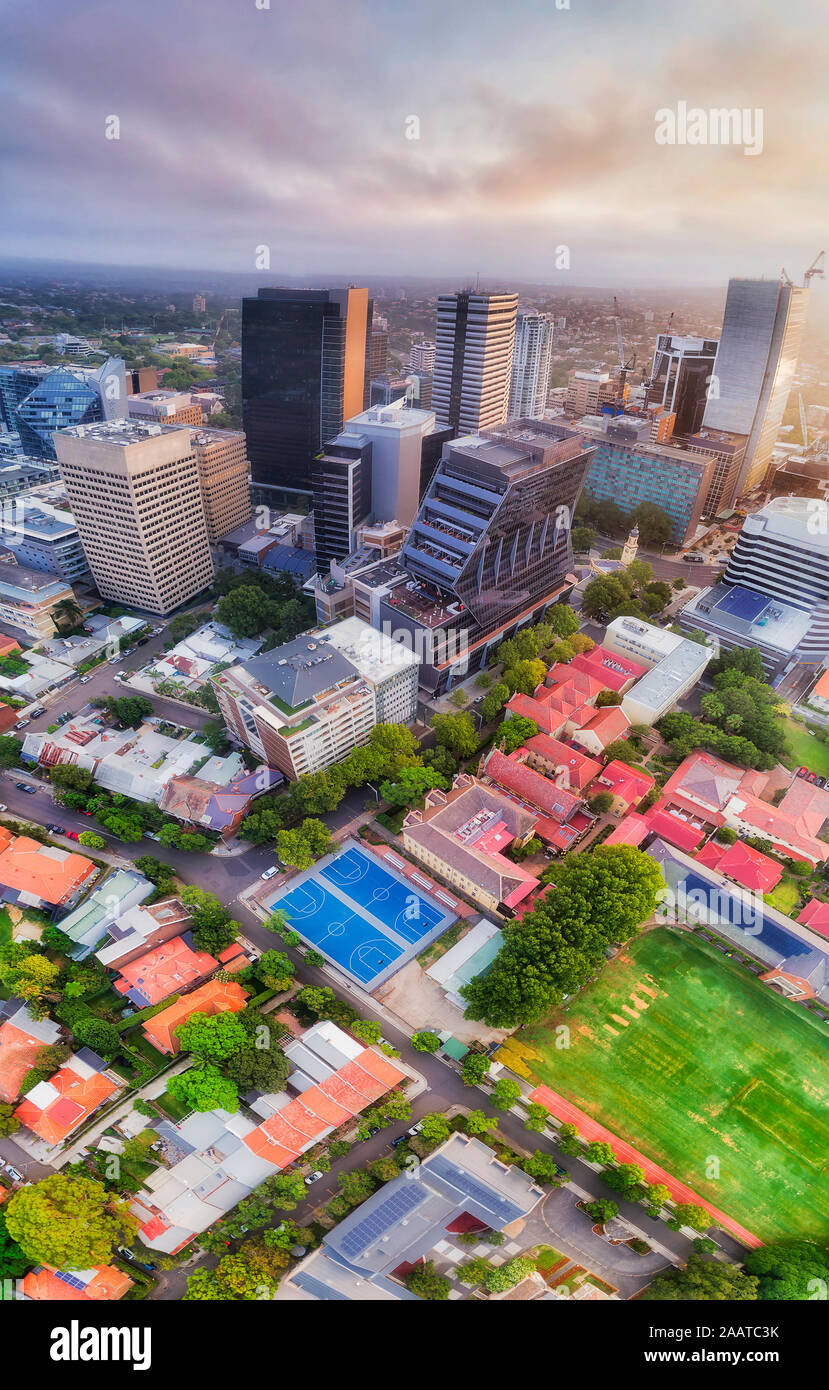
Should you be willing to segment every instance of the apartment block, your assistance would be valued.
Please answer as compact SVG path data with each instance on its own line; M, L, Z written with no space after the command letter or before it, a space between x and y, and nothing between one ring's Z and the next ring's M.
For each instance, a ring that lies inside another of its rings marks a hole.
M202 411L200 406L193 402L189 391L180 391L158 389L130 395L128 399L128 412L130 417L143 420L169 424L178 424L198 426L202 423Z
M435 361L433 375L432 404L439 424L462 434L474 432L507 419L518 301L517 294L462 291L438 296Z
M56 436L58 459L73 515L100 595L161 615L167 614L202 591L212 582L213 572L196 450L188 429L134 420L123 420L75 427Z
M53 637L56 630L53 612L57 604L66 601L74 601L74 594L70 585L53 574L28 568L14 563L0 562L0 624L12 627L35 642Z

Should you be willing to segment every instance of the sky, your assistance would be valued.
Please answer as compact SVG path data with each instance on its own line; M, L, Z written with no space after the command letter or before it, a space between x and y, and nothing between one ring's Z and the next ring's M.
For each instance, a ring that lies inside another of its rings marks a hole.
M11 0L0 0L0 255L237 271L263 269L291 274L480 276L493 286L520 280L579 285L721 285L733 274L777 276L782 264L797 283L827 237L827 28L823 0L568 0L452 0ZM741 145L658 144L656 112L684 101L691 108L763 111L762 153L749 156Z

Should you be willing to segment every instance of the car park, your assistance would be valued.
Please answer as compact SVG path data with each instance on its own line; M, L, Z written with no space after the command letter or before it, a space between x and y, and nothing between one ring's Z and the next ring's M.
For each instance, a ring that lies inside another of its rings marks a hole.
M305 1177L304 1181L306 1185L310 1186L324 1176L324 1173L320 1170L316 1170Z

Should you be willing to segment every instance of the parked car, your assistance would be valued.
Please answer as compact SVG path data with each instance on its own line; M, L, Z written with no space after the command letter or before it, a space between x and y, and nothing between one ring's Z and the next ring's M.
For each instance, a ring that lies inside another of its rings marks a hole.
M27 783L20 782L16 782L15 785L18 789L28 794L36 794L37 788Z
M38 718L46 713L46 708L41 706L30 709L29 718Z
M20 719L16 722L14 727L19 730L25 728L30 722L30 718L26 717Z
M0 803L0 812L4 812L8 810L8 806L4 803Z
M423 1128L423 1121L419 1121L407 1131L408 1135L411 1136L417 1135Z
M798 777L805 778L808 776L808 770L805 766L801 766L796 769L796 774Z
M46 828L53 833L58 834L66 834L65 828L57 824L51 823L47 823Z
M79 833L73 830L69 829L65 831L66 837L72 840L79 841Z
M92 675L87 674L80 677L80 683L89 683L92 679Z
M4 1165L6 1171L14 1181L23 1182L23 1174L16 1170L12 1165L8 1163Z
M320 1170L316 1170L306 1176L304 1180L306 1185L311 1185L323 1177L324 1173Z
M264 880L268 880L277 875L281 872L279 868L275 866L271 866L262 873L261 878Z
M108 659L108 664L116 664L119 659L121 659L119 654Z
M406 1143L409 1137L408 1133L405 1133L391 1140L391 1147L395 1148Z
M143 637L139 638L136 644L138 647L145 645L149 641L149 637Z

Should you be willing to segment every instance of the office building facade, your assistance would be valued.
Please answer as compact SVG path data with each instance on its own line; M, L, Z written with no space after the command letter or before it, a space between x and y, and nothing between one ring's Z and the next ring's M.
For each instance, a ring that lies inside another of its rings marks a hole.
M696 433L701 426L706 405L709 382L713 372L718 343L716 339L660 334L656 343L647 392L648 404L658 404L675 415L674 433L684 435Z
M217 543L229 532L249 521L252 515L249 484L249 463L247 457L246 440L243 432L200 427L189 432L196 461L208 536L211 543Z
M366 408L370 376L372 303L366 289L307 290L261 289L256 298L242 299L242 383L243 417L253 481L258 487L274 489L276 495L311 492L311 464L324 442L337 436L345 421Z
M397 562L406 575L406 582L396 584L379 606L378 626L416 651L421 660L421 685L438 694L471 670L485 663L488 649L521 624L539 618L550 603L561 597L572 583L571 518L587 472L592 448L572 428L524 419L489 429L474 437L448 442Z
M122 420L75 427L56 436L59 463L69 502L96 586L101 596L164 616L202 591L212 582L213 570L195 449L188 428Z
M312 486L317 572L326 575L331 563L343 560L354 548L356 527L371 514L372 459L372 444L363 434L349 432L342 433L323 448L313 463L311 477Z
M546 406L554 333L554 321L547 314L523 314L518 316L513 354L509 408L509 418L542 418Z
M21 452L32 457L53 460L57 457L53 436L55 432L78 424L123 418L127 413L127 387L123 359L111 358L98 368L64 367L51 368L21 365L0 367L0 418L8 431L19 435Z
M731 279L729 283L722 331L702 425L746 438L745 452L735 480L733 495L723 499L724 507L763 483L770 466L772 452L794 380L807 313L809 290L776 280Z
M432 389L432 403L439 425L451 427L458 434L475 433L483 428L500 424L507 419L518 301L517 294L462 292L438 296L435 360Z
M0 544L11 551L19 565L56 576L70 584L90 580L89 567L73 517L66 511L60 511L34 498L18 497L4 503L0 509Z

